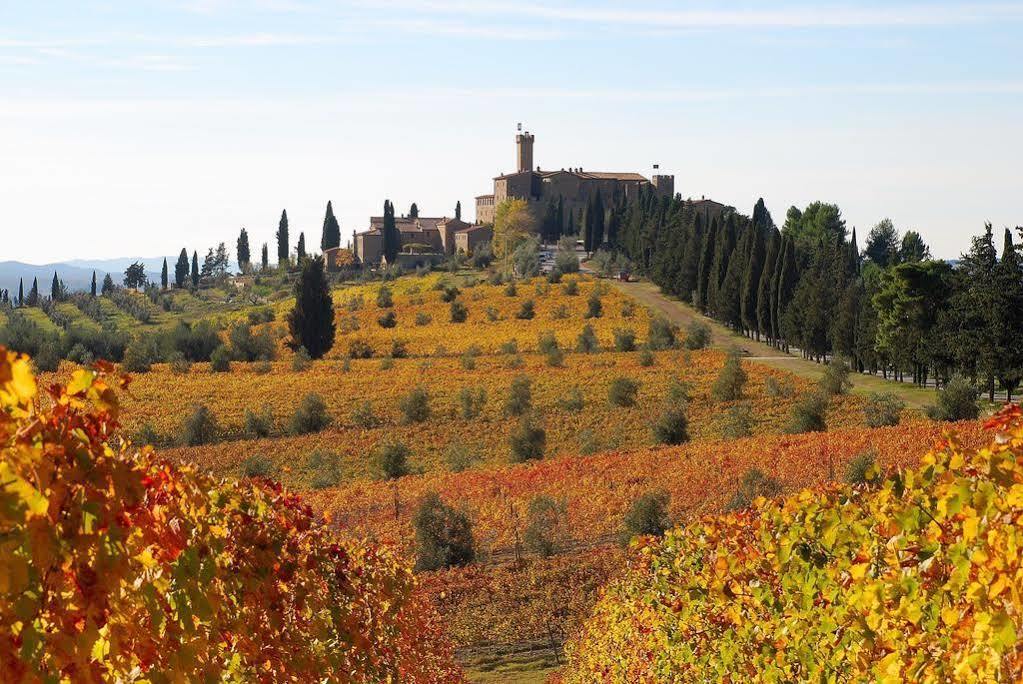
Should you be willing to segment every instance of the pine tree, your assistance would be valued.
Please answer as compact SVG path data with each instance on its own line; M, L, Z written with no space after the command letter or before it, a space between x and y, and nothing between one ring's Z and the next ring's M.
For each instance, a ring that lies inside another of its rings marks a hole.
M389 200L385 200L382 233L382 249L384 258L389 265L395 263L398 254L400 250L400 234L396 226L393 205Z
M287 319L291 336L290 345L296 349L303 347L312 359L320 359L334 345L335 333L334 307L325 273L323 258L317 257L303 261L300 275L295 287L296 304Z
M771 285L776 271L781 242L781 234L776 228L771 227L767 241L763 266L757 288L756 316L758 333L773 342L774 333L771 326L772 289Z
M709 290L711 278L711 274L719 231L717 216L711 220L710 226L706 232L701 246L698 273L696 306L700 311L707 312L709 307Z
M408 217L412 219L417 219L419 215L419 211L416 203L414 201L410 207Z
M891 220L886 217L873 227L868 235L864 252L866 257L883 269L898 262L898 234Z
M264 273L269 269L268 244L263 242L261 253L261 268Z
M283 209L276 235L277 243L278 265L286 267L289 263L290 250L288 218L285 210Z
M91 297L95 298L97 294L97 282L95 269L92 273L90 292Z
M296 249L297 251L297 259L300 263L306 259L306 252L305 245L304 232L300 232L299 238Z
M455 213L455 219L459 221L461 220L461 215L462 209L460 200L456 202Z
M323 225L321 241L321 251L325 251L333 248L340 247L340 226L334 214L331 201L328 201Z
M52 280L51 285L51 293L50 297L51 301L56 302L61 299L61 285L57 274L55 270Z
M237 260L239 269L244 273L250 270L251 262L251 256L249 240L247 230L243 227L240 232L236 245Z
M191 285L194 290L198 288L200 279L198 262L197 251L193 251L191 267Z
M169 276L167 259L164 258L162 267L161 276L161 285L163 290L167 290L169 286Z
M185 288L189 273L189 261L186 249L182 248L176 263L175 270L175 284L178 289Z

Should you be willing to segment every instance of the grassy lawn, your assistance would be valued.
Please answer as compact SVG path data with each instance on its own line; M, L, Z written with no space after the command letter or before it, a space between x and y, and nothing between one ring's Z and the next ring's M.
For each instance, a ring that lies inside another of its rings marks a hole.
M469 681L478 684L541 684L546 681L548 676L558 670L559 666L550 652L539 652L531 652L480 656L467 663L463 663Z

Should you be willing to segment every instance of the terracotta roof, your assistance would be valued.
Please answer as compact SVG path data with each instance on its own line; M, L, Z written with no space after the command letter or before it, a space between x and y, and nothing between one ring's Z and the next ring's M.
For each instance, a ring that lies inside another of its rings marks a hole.
M538 175L543 178L545 178L564 173L573 175L583 179L602 180L611 180L645 182L649 182L646 177L638 173L622 172L612 172L576 171L572 169L563 169L561 170L548 170L526 171L509 174L505 174L494 178L494 180L502 180L528 173Z
M492 230L491 226L485 225L473 225L466 228L462 229L456 231L456 235L462 233L470 233L475 232L479 230Z
M446 219L446 217L420 217L414 219L407 217L395 217L395 226L402 232L418 232L424 230L436 230L438 224ZM383 216L370 217L370 230L378 230L382 228L383 224Z

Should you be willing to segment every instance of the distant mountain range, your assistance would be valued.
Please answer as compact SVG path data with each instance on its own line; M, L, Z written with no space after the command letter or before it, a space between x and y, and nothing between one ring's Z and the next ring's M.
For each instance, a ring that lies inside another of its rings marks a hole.
M79 259L39 265L13 261L0 262L0 289L9 289L13 297L17 295L19 280L23 280L26 295L34 278L38 279L40 292L45 295L49 293L54 271L70 290L88 290L91 284L92 275L95 270L98 283L101 284L104 277L108 272L119 284L128 265L138 261L144 263L150 280L159 282L164 256L156 257L130 257L89 260ZM177 259L177 255L167 258L172 279L174 263Z

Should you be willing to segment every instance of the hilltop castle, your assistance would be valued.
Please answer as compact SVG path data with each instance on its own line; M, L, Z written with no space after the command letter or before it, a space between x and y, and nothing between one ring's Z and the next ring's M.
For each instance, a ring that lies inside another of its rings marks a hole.
M535 136L527 131L516 135L517 159L517 172L494 177L494 193L476 197L476 224L493 224L496 206L508 199L525 199L537 217L542 216L547 203L561 200L566 211L581 212L591 197L599 191L605 203L613 202L624 196L629 199L635 198L641 189L651 187L660 195L674 195L674 175L654 175L651 180L638 173L598 172L574 168L545 171L538 166L533 171L533 149Z

